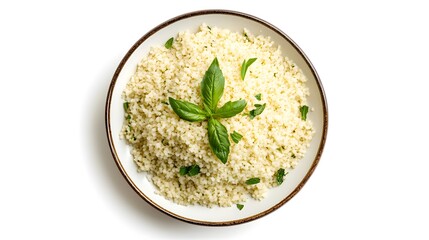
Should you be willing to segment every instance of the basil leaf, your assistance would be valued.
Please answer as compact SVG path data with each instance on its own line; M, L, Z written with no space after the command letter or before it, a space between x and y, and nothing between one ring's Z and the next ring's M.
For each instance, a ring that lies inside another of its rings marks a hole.
M170 105L175 113L182 119L192 122L197 122L205 120L207 117L207 113L203 110L197 105L189 102L184 101L176 100L170 97L169 96L169 101Z
M215 112L218 103L223 94L224 89L225 81L224 77L219 65L217 58L215 58L206 72L201 83L201 93L203 98L203 102L207 105L212 112Z
M240 204L236 204L237 208L240 210L242 210L244 207L244 205Z
M217 120L213 118L210 118L208 122L208 134L210 146L214 154L219 158L221 162L225 164L227 161L230 150L230 143L228 137L228 133L226 127L223 125Z
M258 115L260 115L264 110L266 106L266 103L262 104L263 105L259 104L255 104L254 106L257 107L249 112L251 113L249 114L251 119L252 119Z
M240 100L232 102L230 101L226 103L213 114L213 117L228 118L232 117L243 111L247 104L245 100Z
M230 135L232 139L236 144L241 140L243 136L237 132L235 131L231 134Z
M301 119L305 121L307 119L307 115L309 108L308 106L304 105L300 107Z
M251 178L245 181L247 182L244 182L248 185L252 185L256 184L260 182L260 178L254 177L256 178Z
M262 98L262 94L260 93L256 95L255 94L255 98L260 101L261 101Z
M246 60L243 61L241 69L241 79L244 80L245 76L249 66L254 63L257 59L258 58L251 58L246 61Z
M170 49L172 46L174 39L172 36L171 38L167 40L167 42L163 45L168 49Z
M285 170L284 168L280 168L276 173L276 180L278 185L281 185L283 182L285 174Z
M188 176L194 176L200 173L200 167L197 165L193 165L189 167Z

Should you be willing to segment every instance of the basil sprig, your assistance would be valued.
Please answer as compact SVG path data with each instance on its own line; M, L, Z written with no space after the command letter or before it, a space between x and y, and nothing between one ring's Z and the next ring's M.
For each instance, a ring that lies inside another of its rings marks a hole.
M179 100L169 97L169 102L173 110L181 119L192 122L199 122L208 119L208 134L210 146L213 152L220 161L225 164L227 161L230 150L229 134L226 128L219 120L221 118L229 118L234 116L243 111L247 104L245 100L229 101L219 108L217 106L224 92L225 80L217 58L215 58L204 75L201 84L201 95L203 99L203 108L193 103Z

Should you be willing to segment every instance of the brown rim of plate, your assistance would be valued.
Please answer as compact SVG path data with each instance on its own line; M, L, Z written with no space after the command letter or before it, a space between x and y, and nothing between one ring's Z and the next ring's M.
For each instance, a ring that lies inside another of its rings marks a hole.
M114 74L109 87L105 109L105 122L108 141L110 149L117 166L124 177L137 194L154 207L164 213L179 220L198 225L213 226L229 226L249 222L265 216L282 206L296 195L302 188L314 171L320 160L327 137L328 123L328 113L326 96L320 79L313 65L304 53L292 39L279 29L266 21L251 15L237 11L218 9L210 9L191 12L180 15L170 19L162 23L151 30L143 36L134 44L121 61ZM147 39L158 31L175 22L191 17L203 15L210 15L212 14L218 14L231 15L245 18L259 23L269 28L280 35L292 45L296 49L306 62L310 68L313 75L316 79L323 107L323 127L322 138L315 158L309 170L296 188L284 199L272 207L264 211L249 217L230 221L214 222L197 220L184 217L169 211L161 207L143 193L136 185L128 175L124 169L120 161L115 148L112 136L110 124L110 111L112 94L118 77L124 65L135 50Z

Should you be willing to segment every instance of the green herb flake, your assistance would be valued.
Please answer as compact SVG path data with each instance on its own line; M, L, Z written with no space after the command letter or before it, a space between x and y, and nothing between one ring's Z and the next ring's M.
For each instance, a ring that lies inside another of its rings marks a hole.
M194 164L195 165L188 166L184 166L180 167L179 171L179 175L183 176L187 175L190 176L194 176L200 173L200 167L198 165Z
M309 107L306 105L304 105L300 107L301 119L305 121L307 118L307 114L309 110Z
M129 108L129 102L125 102L123 103L123 107L125 111L126 112L127 112Z
M259 101L261 101L262 98L262 94L260 93L256 95L255 94L255 98Z
M235 131L231 134L230 135L232 139L236 144L241 140L243 136L237 132Z
M244 205L242 204L236 204L237 208L237 209L241 211L244 207Z
M252 119L261 114L264 110L266 106L266 103L262 104L263 105L259 104L256 104L254 105L256 108L250 111L249 115L251 119Z
M180 167L179 174L182 176L186 175L189 171L189 167L185 166L181 166L183 167Z
M172 36L171 38L167 40L167 41L164 45L167 49L171 49L173 44L174 39Z
M250 41L250 39L247 33L245 32L243 32L243 36L245 37L247 41Z
M250 65L254 63L257 59L258 58L251 58L246 61L245 59L243 62L241 68L241 79L244 80L245 78L245 76Z
M249 178L248 181L247 179L245 183L248 185L252 185L257 184L260 182L260 178L255 177L253 178Z
M164 104L166 105L169 105L169 103L165 101L160 102Z
M284 168L280 168L276 173L276 181L278 185L281 185L283 182L285 174L285 170Z
M189 175L187 176L194 176L200 173L200 167L197 165L194 165L190 166L190 168L187 174Z

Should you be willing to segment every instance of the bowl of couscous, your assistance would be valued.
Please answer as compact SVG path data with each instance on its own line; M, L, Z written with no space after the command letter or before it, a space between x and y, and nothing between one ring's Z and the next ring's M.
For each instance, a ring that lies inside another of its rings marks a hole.
M268 214L282 206L298 193L313 173L321 157L327 135L328 117L326 97L318 74L308 58L293 40L280 29L262 19L245 13L227 10L204 10L184 14L165 21L141 37L124 56L113 77L108 91L105 111L108 142L115 162L128 184L148 203L162 212L180 220L195 224L219 226L238 224L257 219Z

